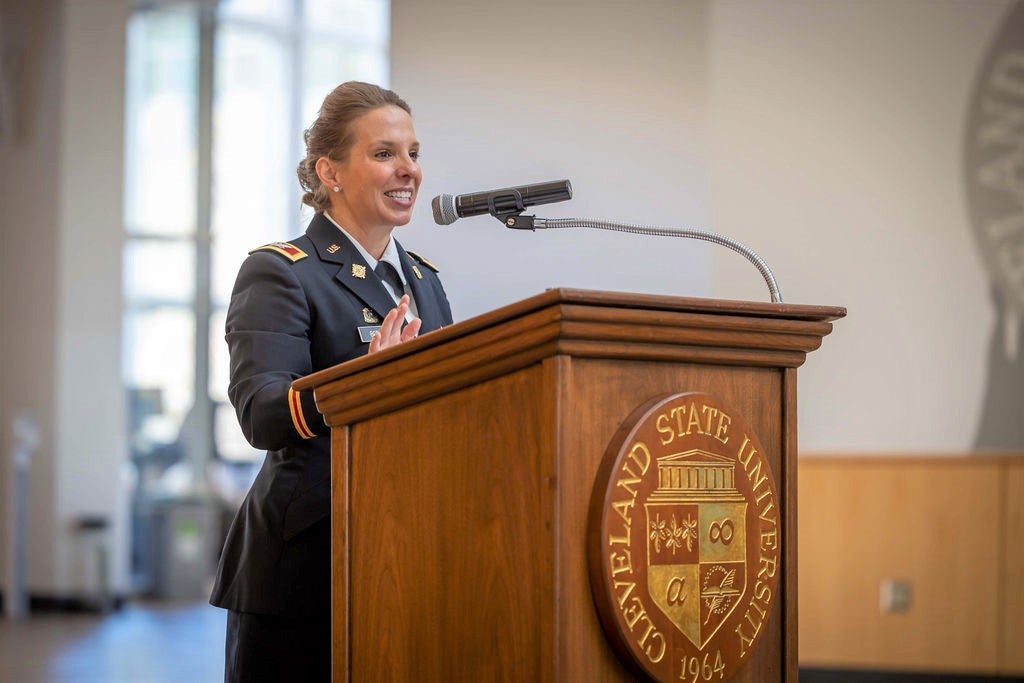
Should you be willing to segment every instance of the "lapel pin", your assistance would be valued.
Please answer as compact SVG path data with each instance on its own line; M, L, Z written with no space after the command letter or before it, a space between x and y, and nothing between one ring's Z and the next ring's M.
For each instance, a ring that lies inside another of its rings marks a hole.
M366 279L366 266L359 264L352 264L351 274L355 277L361 279Z
M376 323L380 322L379 317L370 309L364 307L362 311L365 322L370 323Z
M339 250L340 246L337 244L331 244L326 250L329 254L333 254Z

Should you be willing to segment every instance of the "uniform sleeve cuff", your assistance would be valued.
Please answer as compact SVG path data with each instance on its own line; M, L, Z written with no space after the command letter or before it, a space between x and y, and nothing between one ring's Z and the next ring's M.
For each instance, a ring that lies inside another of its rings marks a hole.
M298 392L289 387L288 394L288 401L294 429L304 440L312 437L328 434L330 430L324 421L322 416L317 409L312 391L306 391Z

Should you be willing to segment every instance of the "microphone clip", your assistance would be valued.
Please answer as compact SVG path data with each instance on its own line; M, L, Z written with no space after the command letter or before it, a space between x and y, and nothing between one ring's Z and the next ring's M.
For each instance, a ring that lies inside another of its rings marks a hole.
M533 216L521 216L526 207L522 195L516 188L510 188L492 193L487 197L488 212L510 229L528 230L534 230L533 223ZM496 200L500 200L500 208Z
M508 213L503 215L491 214L508 228L513 229L534 231L535 227L534 222L535 216L529 215L521 215L518 213Z

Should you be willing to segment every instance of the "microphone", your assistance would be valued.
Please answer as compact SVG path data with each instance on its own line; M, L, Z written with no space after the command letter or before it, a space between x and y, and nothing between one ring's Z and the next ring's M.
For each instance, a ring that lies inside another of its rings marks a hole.
M486 214L501 217L521 212L530 206L566 201L572 198L571 182L567 179L453 196L446 194L438 195L432 201L433 216L437 225L449 225L459 218Z

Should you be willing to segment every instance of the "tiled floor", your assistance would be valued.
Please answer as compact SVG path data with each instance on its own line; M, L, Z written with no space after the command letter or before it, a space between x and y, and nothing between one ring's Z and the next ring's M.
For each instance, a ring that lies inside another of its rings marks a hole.
M188 602L130 602L119 611L105 615L61 614L37 614L17 623L0 618L0 683L220 683L223 679L223 653L226 612L199 600ZM1003 678L882 673L857 671L802 670L799 676L801 683L1014 683L1024 683L1024 677Z
M36 614L16 623L0 619L0 683L216 683L223 680L224 634L226 612L202 601L129 603L117 612L104 615L62 614Z

